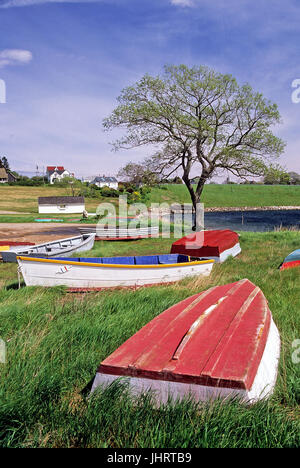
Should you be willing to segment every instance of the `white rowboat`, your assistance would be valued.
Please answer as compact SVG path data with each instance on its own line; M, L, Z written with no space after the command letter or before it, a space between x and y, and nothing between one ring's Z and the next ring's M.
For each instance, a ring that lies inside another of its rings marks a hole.
M63 285L75 290L126 287L134 287L179 281L187 276L210 275L214 261L210 260L200 261L190 261L189 256L167 254L169 255L161 255L126 257L88 258L60 258L50 259L23 257L17 257L20 270L27 286L45 286L49 287Z
M97 239L102 240L125 240L145 238L154 237L158 237L159 233L159 226L134 228L118 227L105 228L99 224L94 226L81 227L77 227L81 234L95 233Z
M17 262L17 256L43 257L43 258L60 257L66 257L74 254L72 253L89 251L93 248L95 239L95 234L91 234L87 235L81 235L74 237L57 240L49 242L28 247L14 247L10 250L2 253L3 262Z

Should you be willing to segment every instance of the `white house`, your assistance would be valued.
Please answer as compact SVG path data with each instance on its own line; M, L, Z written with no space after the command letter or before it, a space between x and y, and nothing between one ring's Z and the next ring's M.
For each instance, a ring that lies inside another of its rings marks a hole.
M47 177L50 184L54 184L56 182L54 181L59 181L63 179L65 177L74 177L74 174L71 173L62 166L48 166L46 172Z
M96 185L101 188L105 186L112 188L116 190L118 189L118 182L116 178L115 177L111 177L99 176L100 177L95 177L90 183Z
M38 203L39 213L47 214L70 213L76 213L81 214L85 210L85 206L84 197L71 197L65 196L67 197L38 197Z

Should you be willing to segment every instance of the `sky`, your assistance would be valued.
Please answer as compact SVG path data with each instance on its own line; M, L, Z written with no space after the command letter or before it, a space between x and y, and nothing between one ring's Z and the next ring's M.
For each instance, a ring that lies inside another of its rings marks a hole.
M119 132L104 133L101 122L117 105L116 99L124 87L131 85L147 73L154 75L162 73L165 64L207 65L222 73L230 73L242 84L246 82L269 99L278 104L283 123L273 129L274 133L288 143L280 162L287 170L300 172L300 4L298 0L173 0L0 0L0 155L8 158L12 169L28 174L35 171L37 165L40 172L48 165L63 165L78 177L98 175L114 175L129 161L138 161L151 154L152 148L143 148L113 152L110 144Z

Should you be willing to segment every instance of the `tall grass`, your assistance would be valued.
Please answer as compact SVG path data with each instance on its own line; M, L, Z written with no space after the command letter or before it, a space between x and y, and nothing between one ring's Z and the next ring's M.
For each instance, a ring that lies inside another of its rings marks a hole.
M292 362L292 341L300 338L300 270L294 269L279 273L278 267L284 257L299 246L299 232L275 232L265 234L241 233L242 254L238 258L230 259L221 265L215 265L211 277L187 279L174 285L140 289L135 291L111 291L81 295L68 294L64 288L16 288L16 266L7 264L0 265L0 337L7 342L7 364L0 364L0 447L166 447L170 448L211 447L298 447L300 431L299 411L300 395L300 365ZM138 398L130 397L126 383L118 382L105 390L99 390L89 399L87 387L101 361L134 333L165 309L191 295L212 286L239 280L246 277L260 287L266 296L281 335L282 345L280 366L275 393L269 401L247 406L235 400L226 402L200 403L192 401L172 402L157 408L152 404L151 394ZM159 243L148 239L135 242L122 243L107 242L97 243L94 254L116 255L157 252ZM169 252L171 240L165 239L160 245L160 252Z

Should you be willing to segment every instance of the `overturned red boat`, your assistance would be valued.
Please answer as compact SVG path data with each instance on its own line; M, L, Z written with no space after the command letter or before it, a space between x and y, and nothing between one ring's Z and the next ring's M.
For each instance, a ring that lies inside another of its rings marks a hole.
M239 242L239 237L236 232L229 230L211 230L209 231L202 231L190 234L178 240L172 244L171 253L178 253L188 255L192 257L196 257L208 259L213 259L217 262L223 262L230 256L236 256L242 251Z
M145 326L102 362L98 370L93 384L92 392L100 385L107 385L119 377L128 377L132 392L138 394L152 389L158 402L167 402L169 395L175 399L190 395L201 401L213 398L237 395L247 401L254 401L267 397L272 393L276 380L280 349L280 337L269 310L267 301L261 290L248 280L244 279L238 282L213 288L188 298L165 311Z

